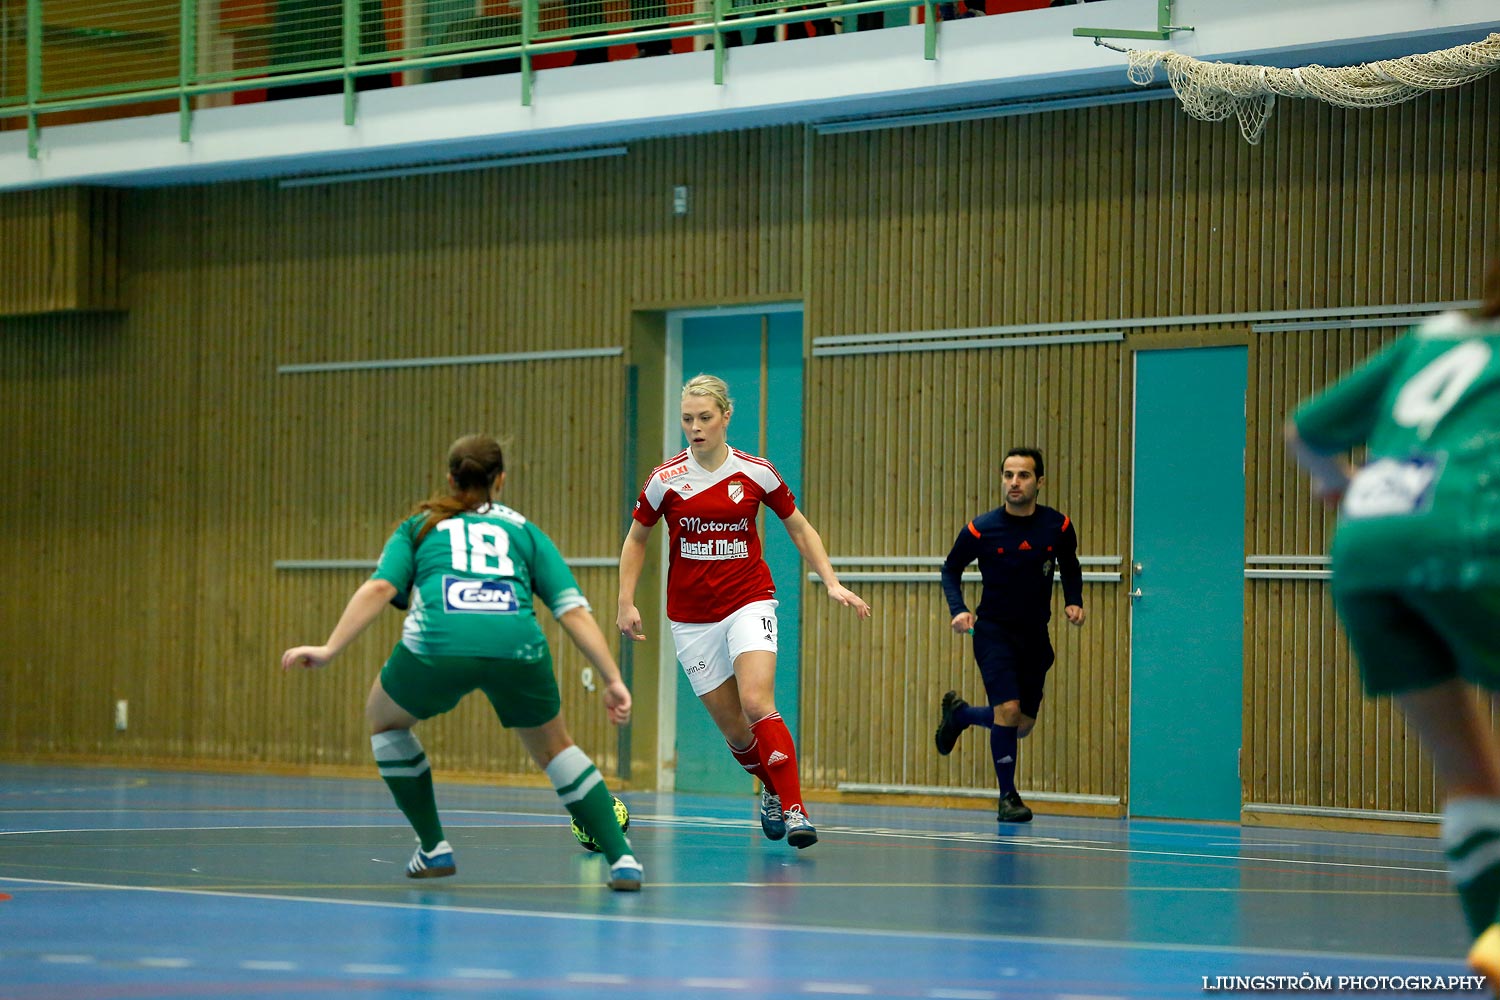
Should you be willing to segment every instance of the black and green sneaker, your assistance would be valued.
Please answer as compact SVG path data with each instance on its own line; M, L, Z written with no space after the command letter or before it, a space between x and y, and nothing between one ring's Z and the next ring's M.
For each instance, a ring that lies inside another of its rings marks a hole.
M957 695L956 690L944 693L941 704L941 721L935 733L935 741L937 750L940 755L949 755L954 748L957 738L967 726L953 718L957 712L968 707L968 703Z
M997 812L997 822L1029 823L1033 817L1033 812L1021 799L1017 792L1011 791L1000 796Z

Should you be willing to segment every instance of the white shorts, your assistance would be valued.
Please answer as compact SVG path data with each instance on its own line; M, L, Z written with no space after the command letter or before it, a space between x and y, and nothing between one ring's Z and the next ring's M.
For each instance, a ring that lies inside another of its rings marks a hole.
M755 601L734 611L724 620L714 623L682 623L669 621L677 655L695 695L701 696L715 689L734 676L734 662L742 653L753 650L777 651L777 600Z

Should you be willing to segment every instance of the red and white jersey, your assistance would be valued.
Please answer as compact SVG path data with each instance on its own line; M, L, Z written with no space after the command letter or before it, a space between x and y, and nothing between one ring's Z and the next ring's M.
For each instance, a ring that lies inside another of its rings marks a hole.
M757 508L763 503L784 520L796 510L794 496L772 465L766 460L732 448L726 461L712 472L707 471L685 450L653 471L636 502L633 517L648 528L664 517L669 528L669 556L667 616L671 621L686 623L719 622L744 605L774 596L774 583L764 559L756 525Z

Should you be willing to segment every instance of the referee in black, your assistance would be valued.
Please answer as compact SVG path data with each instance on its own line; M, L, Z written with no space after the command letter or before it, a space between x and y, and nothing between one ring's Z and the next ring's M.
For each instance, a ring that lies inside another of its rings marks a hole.
M972 725L989 728L992 755L1000 793L997 816L998 822L1029 822L1033 815L1014 787L1019 740L1032 732L1041 705L1046 674L1055 658L1048 629L1055 572L1061 576L1067 621L1076 626L1083 624L1082 576L1077 554L1077 534L1069 517L1036 501L1044 476L1044 456L1034 448L1020 447L1009 450L1002 464L1004 505L970 520L958 536L942 567L942 583L956 634L973 634L973 650L987 694L984 705L970 705L953 690L943 695L935 742L940 755L951 754L960 733ZM964 569L977 560L982 578L982 592L977 614L968 611L961 588Z

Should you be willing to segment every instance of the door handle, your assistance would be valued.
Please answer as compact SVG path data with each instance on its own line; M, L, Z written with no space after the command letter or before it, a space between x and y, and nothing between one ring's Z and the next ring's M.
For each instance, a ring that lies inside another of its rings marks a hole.
M1143 595L1141 588L1137 587L1127 595L1133 601L1139 601Z

